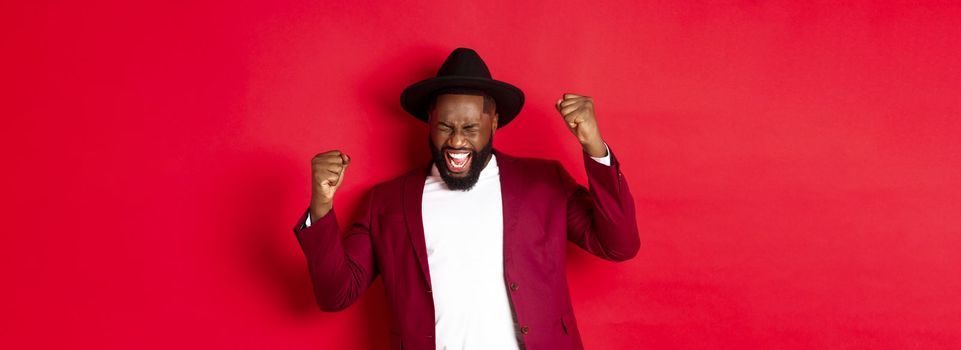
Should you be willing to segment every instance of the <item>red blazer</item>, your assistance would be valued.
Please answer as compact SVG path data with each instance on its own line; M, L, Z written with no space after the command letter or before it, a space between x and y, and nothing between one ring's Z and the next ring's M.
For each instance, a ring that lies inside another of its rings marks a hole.
M518 333L527 350L583 349L571 303L565 269L566 242L570 241L596 256L610 261L625 261L635 256L640 246L633 200L616 158L611 153L611 167L598 163L584 153L584 160L590 191L576 183L558 161L515 157L495 150L500 174L503 205L504 281L518 326ZM306 211L299 219L294 231L306 256L317 302L323 311L337 311L348 307L359 298L378 275L383 276L390 314L391 349L435 349L434 307L421 211L423 188L430 165L374 186L360 208L360 219L351 225L345 237L341 238L339 225L332 211L305 229Z

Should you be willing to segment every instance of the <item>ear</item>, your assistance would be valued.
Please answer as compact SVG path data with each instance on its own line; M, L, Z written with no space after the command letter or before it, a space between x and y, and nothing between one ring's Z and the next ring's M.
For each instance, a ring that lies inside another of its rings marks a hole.
M491 127L492 125L492 135L497 130L499 118L499 114L495 111L492 116Z
M431 125L431 121L434 119L434 115L433 110L428 110L426 113L427 118L426 121L427 125Z

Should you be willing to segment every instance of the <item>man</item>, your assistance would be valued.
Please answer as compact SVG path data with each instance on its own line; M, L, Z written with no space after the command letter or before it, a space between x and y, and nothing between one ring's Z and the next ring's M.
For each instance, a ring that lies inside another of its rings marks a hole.
M565 269L565 247L568 240L596 256L613 261L625 261L637 255L639 243L633 200L616 158L600 136L590 97L566 93L554 106L582 146L590 191L577 184L557 161L515 157L492 148L494 132L510 122L524 105L524 94L514 86L492 79L487 66L473 50L460 48L453 51L434 77L409 86L401 95L401 104L409 114L429 124L432 163L375 186L360 207L361 215L342 240L332 204L335 192L342 184L351 158L339 151L322 152L312 159L312 193L309 207L294 229L308 262L316 299L322 311L340 311L355 302L378 275L383 277L390 313L391 349L513 349L583 349L571 304Z

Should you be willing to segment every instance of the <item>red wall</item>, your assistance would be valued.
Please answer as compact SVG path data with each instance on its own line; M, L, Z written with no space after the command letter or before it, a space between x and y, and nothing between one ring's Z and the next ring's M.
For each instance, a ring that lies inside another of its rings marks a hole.
M321 313L314 304L304 261L290 228L307 203L311 155L339 147L354 159L338 199L342 221L349 218L365 189L427 159L424 126L403 113L397 99L404 86L431 75L455 46L477 48L497 77L525 90L528 104L516 121L498 133L495 145L512 154L560 159L583 182L578 146L551 107L567 91L595 96L601 132L618 154L635 195L642 238L640 256L624 264L608 263L570 248L570 290L588 349L709 349L713 348L846 349L961 349L961 47L961 6L870 3L840 6L743 1L732 5L571 1L513 4L509 1L320 5L311 2L176 4L1 4L2 69L3 229L0 245L0 348L87 348L374 349L386 347L386 304L380 280L355 306L341 313Z

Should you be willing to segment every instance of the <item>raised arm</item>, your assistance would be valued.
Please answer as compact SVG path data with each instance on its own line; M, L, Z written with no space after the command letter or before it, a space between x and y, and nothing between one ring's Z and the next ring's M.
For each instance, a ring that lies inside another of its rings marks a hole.
M633 258L638 252L640 243L635 214L635 205L627 183L621 171L619 162L602 138L599 131L594 113L594 103L591 97L565 93L555 106L570 130L582 145L585 169L588 176L588 188L578 185L560 164L556 164L560 180L567 196L567 239L594 255L610 261L623 261Z
M341 239L340 230L332 204L333 195L342 183L344 174L350 158L336 150L319 154L312 159L312 188L311 205L300 218L294 228L294 232L306 257L317 303L322 311L337 311L345 309L356 301L370 285L378 274L372 251L370 205L373 193L369 194L359 209L362 211L360 217L349 229L345 237Z

